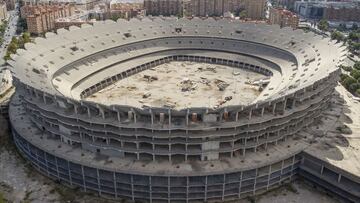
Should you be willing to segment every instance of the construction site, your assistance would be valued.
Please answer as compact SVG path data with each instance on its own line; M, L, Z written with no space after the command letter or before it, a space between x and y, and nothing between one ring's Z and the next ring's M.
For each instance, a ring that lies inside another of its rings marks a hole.
M234 21L223 19L145 18L137 19L99 22L89 25L59 29L56 33L47 33L43 39L39 37L11 56L10 64L16 90L10 101L9 112L12 133L17 149L39 172L67 186L79 188L86 192L93 192L107 198L146 202L214 202L236 200L264 193L299 177L303 177L332 192L335 196L354 202L360 202L360 183L357 139L350 139L348 131L358 128L345 119L349 113L345 104L352 104L344 89L338 86L340 71L338 67L346 56L346 47L327 38L311 33L275 26ZM348 110L354 114L359 110Z
M186 62L171 62L143 71L142 73L133 75L110 86L88 97L87 100L112 105L120 103L129 104L138 108L146 106L159 107L169 107L173 109L183 109L189 107L203 107L207 97L208 99L208 107L212 109L221 107L225 105L245 105L250 103L257 98L263 88L266 84L266 76L255 72L232 68L227 66L202 63ZM259 83L264 80L263 84Z

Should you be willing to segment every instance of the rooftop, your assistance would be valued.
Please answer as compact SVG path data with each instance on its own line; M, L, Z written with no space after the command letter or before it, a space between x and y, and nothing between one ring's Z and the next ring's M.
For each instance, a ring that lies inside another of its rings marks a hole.
M223 58L240 61L247 57L248 63L253 64L261 60L274 75L268 86L254 102L274 100L313 84L337 69L336 65L341 63L346 53L346 47L341 44L314 34L288 28L281 29L277 26L249 23L225 19L217 20L210 18L204 20L197 18L190 19L164 18L145 18L140 20L138 19L97 22L93 26L85 24L80 27L71 26L69 30L59 29L56 34L52 33L46 33L46 38L36 38L33 43L25 43L25 49L19 49L9 62L14 69L15 76L23 83L52 95L62 96L76 100L82 100L81 94L88 89L120 73L162 58L179 54Z

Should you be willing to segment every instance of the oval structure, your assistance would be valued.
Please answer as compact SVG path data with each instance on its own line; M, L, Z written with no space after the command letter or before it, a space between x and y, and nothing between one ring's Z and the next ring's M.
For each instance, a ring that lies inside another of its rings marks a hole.
M247 23L224 19L218 20L210 19L145 18L141 19L97 22L93 26L87 25L58 30L57 34L47 33L45 38L36 38L34 43L24 45L27 50L20 50L9 62L13 69L17 90L10 107L10 115L15 143L20 151L40 171L46 175L67 184L79 187L86 191L95 191L104 196L151 202L184 202L233 200L263 192L295 176L301 159L299 154L307 145L297 133L318 118L329 102L340 73L338 67L345 55L345 47L321 36L296 30L263 24Z

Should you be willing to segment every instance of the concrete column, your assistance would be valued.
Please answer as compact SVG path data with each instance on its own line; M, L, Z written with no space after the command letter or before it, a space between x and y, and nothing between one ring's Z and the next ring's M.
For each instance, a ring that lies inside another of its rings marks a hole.
M252 109L250 109L249 114L249 120L251 120L252 116Z
M152 110L150 109L151 123L152 128L154 124L154 116Z
M272 113L275 114L276 107L276 103L273 104Z
M42 99L43 97L43 100L44 104L48 104L46 102L46 97L44 93Z
M45 157L46 169L47 174L49 177L49 165L47 159L47 153L44 153Z
M296 100L294 96L292 103L292 109L294 109L295 108Z
M283 109L283 114L285 112L287 103L287 99L284 100Z
M98 106L96 107L98 108L101 115L103 119L105 119L105 115L104 110L102 107Z
M254 196L256 192L256 185L258 172L258 168L256 168L256 174L254 180L253 194Z
M117 198L118 197L117 192L116 176L116 174L117 173L113 172L113 180L114 186L115 198Z
M83 180L83 187L85 193L86 191L86 185L85 180L84 167L85 166L81 165L82 176Z
M134 186L133 175L129 175L131 176L131 196L133 202L135 200L134 193Z
M324 169L324 165L321 166L321 171L320 172L322 176Z
M205 176L205 189L204 193L205 191L204 198L204 202L208 201L207 200L207 196L208 182L208 176Z
M224 173L223 177L223 181L222 190L222 201L224 201L225 191L225 184L226 178Z
M264 115L264 112L265 108L264 106L261 111L261 117L265 116Z
M167 179L168 177L168 203L171 203L170 198L170 187L171 181L170 183L170 178L168 175Z
M68 173L69 177L70 185L72 185L72 180L71 176L70 167L69 161L67 161Z
M186 120L186 124L188 127L189 121L189 109L187 109Z
M232 159L233 157L234 149L235 143L234 139L232 142L231 140L231 146L232 148L231 155L230 155Z
M171 120L171 109L169 109L168 111L168 115L169 119L168 117L169 125L169 135L171 133L171 129L170 131L172 123Z
M267 191L269 189L270 179L272 167L271 169L271 163L269 166L268 178L267 183Z
M269 133L266 133L266 137L265 150L269 149L268 148L268 145Z
M118 122L121 122L121 117L120 112L121 111L117 110L117 116Z
M187 176L186 179L187 179L186 188L186 203L188 203L189 199L189 176Z
M55 162L56 166L57 178L60 179L59 172L58 163L56 155L55 157Z
M340 174L339 173L337 182L339 183L341 180L342 175Z
M77 111L78 105L74 104L73 103L74 109L74 111L77 116L78 114L78 109Z
M236 112L236 121L238 121L239 113L240 112Z
M243 172L241 171L239 183L238 196L239 199L241 196L241 192L242 182L243 176Z
M159 121L162 125L164 123L165 115L164 113L160 113L159 116Z
M133 117L133 112L132 111L128 111L128 120L131 121L132 120L134 116Z
M291 171L290 182L292 180L292 176L294 172L293 172L295 161L295 156L293 156L292 162Z
M90 107L88 107L87 105L86 109L87 107L88 116L90 119L91 115Z
M152 180L150 175L149 177L149 199L150 203L152 203Z

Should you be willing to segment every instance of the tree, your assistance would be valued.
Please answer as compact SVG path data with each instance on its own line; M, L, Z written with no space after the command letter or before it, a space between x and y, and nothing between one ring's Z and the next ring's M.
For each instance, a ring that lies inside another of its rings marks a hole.
M360 33L352 31L351 33L350 31L348 38L352 41L356 41L356 42L360 40Z
M348 90L352 93L355 93L359 88L360 90L360 84L358 81L357 83L353 83L349 86Z
M13 37L9 45L8 46L7 51L4 57L4 60L9 60L10 58L10 57L11 54L15 54L17 49L19 48L19 40L15 37Z
M360 88L356 90L356 94L359 95L360 95Z
M353 23L352 28L352 30L357 30L358 28L358 27L357 23Z
M351 42L353 41L349 42L349 50L353 52L360 51L360 41L359 43L357 42Z
M347 75L344 77L343 76L342 83L346 89L349 89L350 85L351 85L357 82L357 80Z
M119 15L114 15L110 18L114 21L116 21L120 18Z
M352 71L352 67L350 66L340 65L339 67L344 70L349 72Z
M355 63L353 67L355 69L360 70L360 61L359 61L355 62Z
M323 31L328 31L329 27L329 24L327 20L323 19L321 20L320 20L318 24L318 28Z
M355 69L351 71L350 75L357 80L359 80L360 78L360 70Z
M339 31L335 31L331 33L331 39L336 40L339 42L340 41L341 41L345 40L345 36L341 33Z
M239 15L240 19L245 19L247 17L247 13L246 10L244 10L240 12Z
M343 24L339 24L338 30L343 31L344 31L348 28L346 28L346 24L345 23Z

